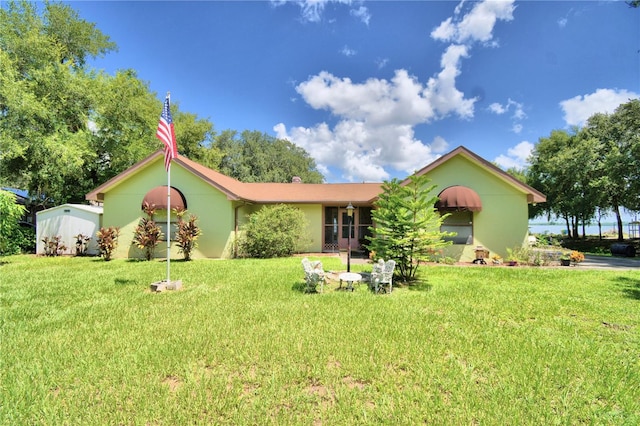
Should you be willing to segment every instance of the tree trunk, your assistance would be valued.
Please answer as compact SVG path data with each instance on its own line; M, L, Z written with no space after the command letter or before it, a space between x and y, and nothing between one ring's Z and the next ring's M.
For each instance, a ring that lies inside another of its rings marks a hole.
M619 206L615 205L617 206L614 206L614 211L616 215L617 220L618 232L618 241L622 241L624 240L622 224L622 221L620 213Z
M565 215L564 217L566 225L567 231L567 236L568 238L572 238L572 234L571 227L570 225L568 216Z
M602 217L602 212L600 208L598 208L597 211L597 218L598 232L599 240L602 240L602 221L601 223Z

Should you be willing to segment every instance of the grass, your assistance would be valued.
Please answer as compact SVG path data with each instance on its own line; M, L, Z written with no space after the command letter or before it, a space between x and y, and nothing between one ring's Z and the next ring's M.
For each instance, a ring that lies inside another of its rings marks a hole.
M430 266L421 269L421 282L417 286L396 288L391 295L372 295L363 284L352 293L326 288L324 294L304 294L300 259L172 262L172 278L183 279L184 290L151 294L148 284L165 278L165 262L102 261L90 258L42 258L19 256L0 259L0 424L123 424L130 425L223 424L532 424L589 424L634 425L640 423L640 273L565 269ZM345 269L337 258L322 258L326 270ZM369 270L367 265L352 265L353 270Z

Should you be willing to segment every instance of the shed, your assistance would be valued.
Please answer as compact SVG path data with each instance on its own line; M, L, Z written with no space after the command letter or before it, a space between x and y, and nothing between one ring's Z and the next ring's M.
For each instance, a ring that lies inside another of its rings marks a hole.
M52 238L60 235L62 243L67 247L63 254L75 254L76 239L75 236L81 234L91 238L87 247L87 254L94 255L98 255L98 247L96 241L96 233L102 226L103 207L77 204L65 204L37 212L36 219L36 254L44 254L44 244L42 240L47 237Z

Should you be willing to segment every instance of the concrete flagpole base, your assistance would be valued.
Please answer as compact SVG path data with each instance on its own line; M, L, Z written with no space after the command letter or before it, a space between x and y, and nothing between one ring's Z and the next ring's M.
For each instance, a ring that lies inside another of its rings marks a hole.
M168 281L165 280L152 283L150 287L152 291L156 292L160 292L168 290L182 290L182 280L179 280L167 282Z

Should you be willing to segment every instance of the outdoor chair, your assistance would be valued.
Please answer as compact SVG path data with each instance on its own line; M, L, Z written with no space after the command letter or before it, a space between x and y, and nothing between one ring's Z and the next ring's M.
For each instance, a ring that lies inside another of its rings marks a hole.
M320 284L321 288L320 292L323 293L323 287L325 283L326 279L322 264L320 261L316 261L312 262L306 257L302 259L302 263L305 275L305 292L309 293L317 291L317 285Z
M389 260L385 262L382 258L374 265L371 276L372 289L376 293L391 293L393 285L392 281L396 263L394 260Z

